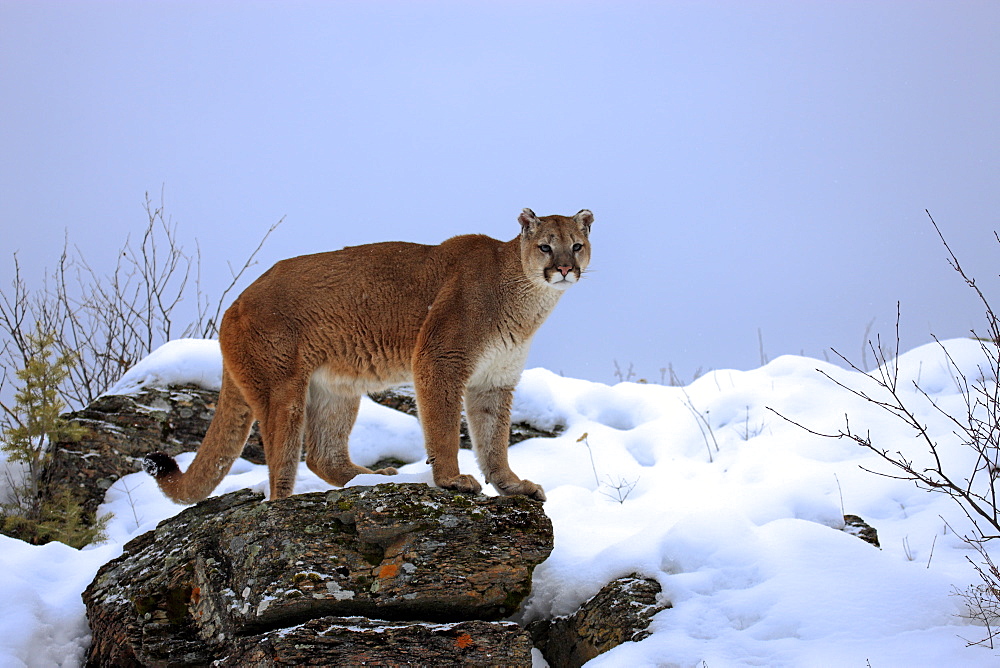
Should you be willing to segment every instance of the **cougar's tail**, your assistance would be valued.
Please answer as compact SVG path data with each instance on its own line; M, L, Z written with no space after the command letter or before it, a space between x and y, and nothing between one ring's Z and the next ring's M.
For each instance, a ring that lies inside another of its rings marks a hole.
M218 485L242 452L254 421L253 412L233 379L224 368L221 389L215 415L193 461L185 472L181 472L174 458L164 453L158 452L147 455L143 461L143 469L155 478L162 492L174 502L182 504L193 504L205 499Z

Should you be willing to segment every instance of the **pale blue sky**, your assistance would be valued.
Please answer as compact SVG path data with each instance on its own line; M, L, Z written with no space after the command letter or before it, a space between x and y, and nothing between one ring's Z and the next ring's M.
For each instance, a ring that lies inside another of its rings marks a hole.
M144 226L143 193L165 194L167 208L184 239L200 241L206 283L226 281L225 261L245 258L270 224L287 216L263 252L256 274L283 257L390 239L433 243L467 231L512 239L523 206L542 214L594 210L592 273L566 296L537 337L529 365L601 381L614 381L614 361L656 381L668 363L688 379L698 369L759 366L758 329L769 357L790 353L821 357L832 345L858 360L867 323L890 335L901 300L904 347L965 333L982 322L980 308L950 269L923 209L930 209L967 267L996 295L1000 191L1000 3L994 2L254 2L0 2L0 280L9 281L15 249L30 272L55 262L65 230L95 266L110 265L126 234Z

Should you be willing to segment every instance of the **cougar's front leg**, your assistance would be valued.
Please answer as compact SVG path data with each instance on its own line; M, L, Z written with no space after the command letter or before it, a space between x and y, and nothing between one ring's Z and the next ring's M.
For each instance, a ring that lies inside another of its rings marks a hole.
M466 373L462 364L453 361L447 362L418 358L414 366L414 382L416 393L418 416L423 431L428 460L431 465L435 484L440 487L465 492L479 493L482 485L472 476L460 473L458 461L462 396Z
M510 414L513 389L508 387L489 387L485 388L469 388L466 395L465 407L474 449L480 468L488 483L492 484L501 495L523 494L543 502L546 498L542 487L528 480L521 480L510 468L508 462L508 452L510 433Z

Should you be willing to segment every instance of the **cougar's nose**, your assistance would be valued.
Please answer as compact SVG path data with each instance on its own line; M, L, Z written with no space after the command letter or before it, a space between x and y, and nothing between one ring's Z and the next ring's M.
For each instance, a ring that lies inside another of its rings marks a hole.
M573 267L568 265L559 265L557 268L564 277L571 271Z

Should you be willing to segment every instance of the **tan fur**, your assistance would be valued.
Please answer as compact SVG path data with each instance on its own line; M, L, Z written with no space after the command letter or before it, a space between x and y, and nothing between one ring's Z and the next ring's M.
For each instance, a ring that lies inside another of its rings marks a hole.
M373 472L350 461L348 440L363 393L413 381L427 454L437 486L474 493L482 487L472 476L460 474L458 463L460 412L464 403L481 472L500 494L525 494L544 501L543 488L514 474L507 459L512 392L522 371L532 336L554 307L564 290L578 280L590 259L589 231L593 216L586 209L573 216L538 217L527 208L519 217L521 235L506 243L481 235L460 235L435 246L398 242L371 244L280 261L248 287L228 309L219 328L223 362L223 381L216 415L195 458L186 472L146 461L165 494L178 503L194 503L209 496L241 453L254 419L260 424L268 467L271 500L291 495L304 442L308 468L332 485L343 485L357 474Z

